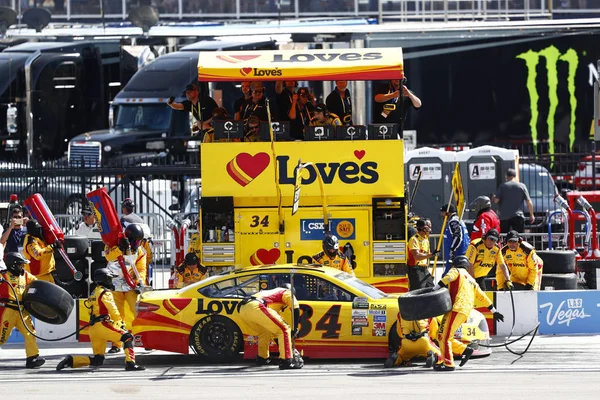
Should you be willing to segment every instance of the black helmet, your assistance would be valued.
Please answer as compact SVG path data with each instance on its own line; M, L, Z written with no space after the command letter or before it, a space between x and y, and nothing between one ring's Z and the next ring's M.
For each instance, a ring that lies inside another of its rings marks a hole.
M452 261L452 265L457 268L462 268L467 269L470 267L470 263L468 258L466 256L462 255L460 256L456 256Z
M330 256L334 256L332 255L336 254L339 249L339 243L338 238L334 235L327 233L324 237L322 243L323 251L329 255Z
M144 237L144 233L142 225L133 223L135 224L128 224L125 230L125 235L129 241L132 249L132 250L136 251L139 246L140 242Z
M440 211L443 212L449 212L450 214L454 213L458 212L457 211L456 207L452 204L445 204L441 207Z
M483 211L487 209L491 208L491 201L489 197L487 196L478 196L469 206L474 207L473 211L474 211L478 214Z
M197 255L193 252L190 252L186 254L185 259L185 264L189 266L190 265L195 265L199 264L199 259Z
M5 263L8 271L15 276L19 276L24 274L23 265L31 262L25 258L21 253L15 252L8 252L5 257Z
M133 212L135 208L135 204L132 198L127 198L122 201L122 208L125 208L127 211L132 212Z
M38 221L34 219L30 219L27 223L26 225L27 233L32 236L36 237L40 239L43 239L42 228Z
M111 290L114 290L115 288L112 282L112 280L115 275L111 272L110 272L108 268L98 268L93 274L93 281L99 285Z

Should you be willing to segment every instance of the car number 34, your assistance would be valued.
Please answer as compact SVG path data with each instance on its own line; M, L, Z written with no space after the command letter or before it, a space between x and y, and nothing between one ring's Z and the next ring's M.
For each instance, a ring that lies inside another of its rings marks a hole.
M332 305L325 313L315 324L313 329L313 325L312 319L314 314L314 310L311 306L302 304L300 307L300 314L298 332L297 338L301 338L307 335L314 329L323 332L321 336L322 339L338 339L342 326L339 320L341 308L341 305Z

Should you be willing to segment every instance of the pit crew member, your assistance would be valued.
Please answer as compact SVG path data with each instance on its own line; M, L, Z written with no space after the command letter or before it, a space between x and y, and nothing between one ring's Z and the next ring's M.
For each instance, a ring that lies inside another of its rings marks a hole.
M522 239L516 230L512 230L506 235L507 244L503 247L501 251L510 274L510 279L513 283L515 290L539 290L541 275L543 267L543 261L536 253L534 247ZM504 276L500 273L497 277L498 288L503 288L505 284Z
M501 273L496 270L496 280L499 275L504 274L506 283L504 284L508 290L513 288L510 278L509 272L502 255L501 249L498 244L500 235L496 229L490 229L483 238L477 239L470 243L466 255L471 265L469 271L483 291L487 290L485 280L491 270L494 266L501 269Z
M312 262L318 264L338 269L351 275L356 276L351 266L347 257L343 253L339 251L339 243L338 238L334 235L327 233L324 237L322 243L323 251L313 256Z
M471 241L482 237L489 229L495 229L499 232L501 232L500 227L500 221L496 213L491 208L491 202L489 197L485 196L478 196L471 204L477 215L470 238Z
M24 241L24 248L23 252L26 259L30 261L25 267L28 272L34 275L37 279L55 283L52 273L55 269L54 249L60 246L58 239L53 245L49 245L45 242L41 225L35 220L31 219L27 223L26 227L28 232Z
M455 256L465 255L470 241L467 229L465 223L458 218L456 207L452 204L444 204L440 210L443 217L447 217L447 222L443 234L444 259L446 262L444 274L446 274L451 267L451 261Z
M177 273L174 284L176 288L181 288L208 278L208 268L201 264L195 252L190 252L186 254L184 262L177 267Z

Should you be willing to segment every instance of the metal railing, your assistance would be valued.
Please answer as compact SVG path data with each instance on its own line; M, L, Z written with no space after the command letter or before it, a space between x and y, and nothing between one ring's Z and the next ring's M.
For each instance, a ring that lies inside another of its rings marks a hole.
M599 3L591 0L391 0L94 0L0 0L0 6L11 7L21 13L35 6L48 9L56 20L102 19L101 18L126 20L130 9L143 5L151 5L157 8L160 14L161 20L231 20L268 18L273 19L317 17L377 17L380 21L388 18L406 20L445 20L491 19L511 17L528 19L538 17L547 17L553 14L567 14L584 17L590 13L600 13Z

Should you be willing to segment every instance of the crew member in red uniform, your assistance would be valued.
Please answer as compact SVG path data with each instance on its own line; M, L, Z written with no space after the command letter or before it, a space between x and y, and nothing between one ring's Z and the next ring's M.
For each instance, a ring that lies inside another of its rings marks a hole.
M269 356L269 345L272 338L277 336L280 356L279 369L299 369L303 367L304 363L301 357L292 351L292 338L297 335L300 315L299 304L291 292L289 284L285 287L262 291L243 301L240 310L240 316L245 323L258 333L258 351L257 364L266 365L270 363ZM280 314L288 306L293 312L294 328L293 332Z
M439 327L437 338L442 357L434 367L435 371L453 371L455 370L452 348L452 343L456 330L467 320L470 313L474 307L475 299L488 306L488 308L493 314L493 318L497 321L504 321L504 316L495 309L492 302L479 287L477 283L467 270L470 266L469 259L465 256L454 257L453 266L443 278L434 286L434 290L438 290L442 287L448 287L451 296L452 304L452 310L444 315ZM472 347L467 347L463 353L463 357L459 366L465 365L474 351Z
M313 263L319 264L337 269L347 273L353 276L356 276L347 257L343 253L339 251L339 243L338 238L334 235L327 233L324 237L322 243L323 251L313 256Z
M470 241L483 237L491 229L495 229L499 232L501 232L499 219L496 213L491 208L491 202L489 197L485 196L478 196L471 204L472 208L474 205L474 210L477 214L476 220L473 226L473 230L470 237Z
M24 337L26 356L26 368L38 368L45 363L45 359L39 356L39 351L36 339L30 331L35 333L35 329L33 325L32 318L26 310L21 309L23 316L23 321L19 313L19 308L17 304L17 299L22 308L22 297L27 285L36 280L36 277L24 270L23 266L30 263L20 253L12 252L8 252L5 258L6 270L0 271L0 345L4 344L8 339L15 326ZM14 293L9 286L10 284L14 289ZM25 325L30 329L28 331Z
M93 280L97 285L85 304L90 308L90 321L89 334L94 356L67 356L57 365L56 369L61 370L67 367L77 368L88 366L101 366L105 359L107 341L118 342L123 342L125 355L125 371L143 371L145 368L136 364L133 346L134 336L125 329L124 323L115 303L111 291L115 289L112 281L113 275L107 268L100 268L94 272Z

